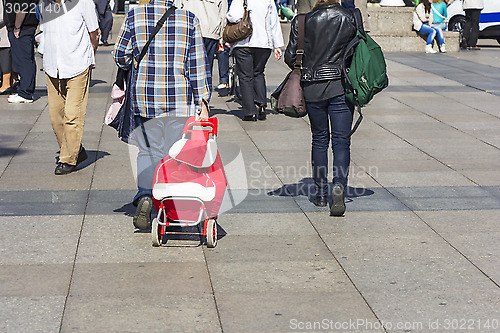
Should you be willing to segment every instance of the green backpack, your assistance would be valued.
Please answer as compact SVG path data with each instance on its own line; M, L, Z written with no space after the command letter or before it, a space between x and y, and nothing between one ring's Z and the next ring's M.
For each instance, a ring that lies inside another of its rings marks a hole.
M373 96L387 87L389 83L384 55L380 47L363 29L361 14L359 9L354 9L352 12L355 19L357 31L356 36L346 47L343 60L344 62L343 68L346 81L346 97L353 105L357 106L359 117L354 127L349 135L350 136L356 131L363 117L361 111L361 107L367 104L373 97Z

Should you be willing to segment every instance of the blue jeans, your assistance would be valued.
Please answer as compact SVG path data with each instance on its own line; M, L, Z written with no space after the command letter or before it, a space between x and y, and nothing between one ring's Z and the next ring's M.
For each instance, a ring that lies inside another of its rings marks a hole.
M139 116L135 116L136 127L131 136L129 143L137 146L139 150L137 158L137 181L138 191L133 200L135 206L138 200L142 196L147 195L152 196L152 186L154 174L157 165L168 153L170 148L175 142L181 138L183 129L186 122L187 118L175 117L147 118Z
M230 49L226 46L225 45L224 50L224 51L217 54L218 63L219 75L219 83L228 83L229 81L229 55Z
M421 28L418 32L425 35L428 35L427 40L427 45L431 45L433 40L437 36L438 41L439 45L443 45L444 43L444 38L442 29L439 27L434 27L436 26L431 27L427 24L429 23L424 23Z
M353 120L353 113L354 109L352 105L346 101L345 95L332 98L318 102L306 102L306 107L310 121L312 136L312 153L311 151L313 177L316 187L318 196L326 196L328 193L328 150L331 139L333 154L333 180L334 184L341 184L346 188L350 161L350 138L346 137L350 133Z
M448 27L446 23L433 23L432 27L435 28L433 27L439 28L443 31L448 31Z
M211 74L212 72L214 59L217 51L218 44L218 40L210 38L203 38L204 46L207 57L208 64L210 69Z

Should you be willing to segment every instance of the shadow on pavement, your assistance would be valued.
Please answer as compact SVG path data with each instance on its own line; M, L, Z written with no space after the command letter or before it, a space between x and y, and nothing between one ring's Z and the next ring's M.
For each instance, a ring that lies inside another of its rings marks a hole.
M103 80L97 79L91 79L90 83L90 87L94 87L96 85L104 83L106 83L108 82ZM105 87L110 91L112 91L108 88L110 87Z
M24 150L20 148L8 148L0 147L0 158L5 157L11 157L15 155L16 154L20 154L24 153Z
M88 157L86 160L77 166L76 170L80 170L85 168L94 163L100 159L106 156L111 155L107 152L103 151L90 150L86 150Z
M272 196L293 196L291 197L303 196L307 197L312 203L316 195L316 189L312 178L303 178L299 183L293 184L286 184L281 187L275 190L268 192L267 195ZM375 193L373 190L366 188L359 188L347 186L345 193L345 197L348 199L373 195Z

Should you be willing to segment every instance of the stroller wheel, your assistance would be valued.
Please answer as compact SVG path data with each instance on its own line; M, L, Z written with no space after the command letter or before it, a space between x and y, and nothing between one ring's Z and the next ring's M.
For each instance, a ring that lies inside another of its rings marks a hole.
M215 220L213 219L209 219L206 221L207 225L207 237L206 235L207 241L207 247L210 248L215 248L217 244L217 224Z
M162 241L162 237L160 229L161 229L161 225L159 225L158 220L157 218L154 218L152 222L152 227L151 231L152 239L152 246L157 247L158 247L161 245Z

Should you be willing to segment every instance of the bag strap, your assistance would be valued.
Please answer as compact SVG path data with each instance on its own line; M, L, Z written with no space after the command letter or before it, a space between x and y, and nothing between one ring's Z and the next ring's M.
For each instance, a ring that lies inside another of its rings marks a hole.
M366 41L367 35L364 29L363 24L361 12L358 8L354 8L351 12L354 18L356 29L357 31L355 36L348 44L345 49L343 59L343 64L342 68L347 85L351 88L354 95L357 96L357 90L353 88L352 83L348 77L347 66L347 61L348 57L352 56L356 47L359 43L361 39ZM361 107L359 104L355 106L357 113L358 111L359 116L355 124L350 132L345 138L350 138L358 128L363 119L363 115L361 111Z
M436 14L444 20L448 19L447 18L437 11L437 10L433 5L432 3L431 6L431 7L434 14Z
M302 64L304 52L304 48L305 28L305 14L301 14L299 15L298 16L298 41L296 53L296 59L294 64L294 68L302 68Z
M243 0L243 6L244 10L247 10L247 0Z
M142 49L140 54L137 60L137 67L146 54L152 41L155 37L164 24L167 18L174 12L176 8L175 6L171 6L163 15L159 21L157 23L150 35L148 40L145 45Z

